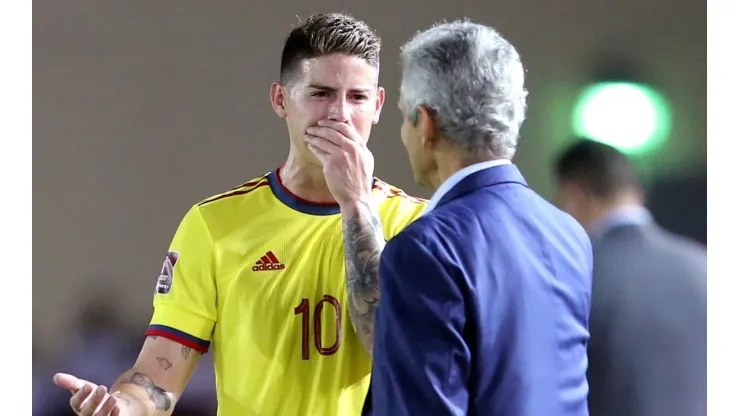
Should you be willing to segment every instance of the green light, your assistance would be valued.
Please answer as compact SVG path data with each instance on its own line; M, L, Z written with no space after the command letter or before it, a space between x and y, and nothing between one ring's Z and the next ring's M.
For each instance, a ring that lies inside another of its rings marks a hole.
M627 153L639 153L658 146L666 140L670 131L671 118L669 107L661 95L647 86L624 82L606 82L589 86L581 94L576 104L573 115L573 127L577 135L611 145Z

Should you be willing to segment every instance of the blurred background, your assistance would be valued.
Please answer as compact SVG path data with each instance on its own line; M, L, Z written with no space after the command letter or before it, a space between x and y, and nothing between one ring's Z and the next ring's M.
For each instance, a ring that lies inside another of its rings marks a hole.
M516 161L533 188L549 199L554 191L552 156L580 134L620 147L634 158L649 194L649 205L660 225L706 244L706 4L697 0L625 0L618 2L587 0L540 1L528 0L473 1L409 0L391 3L324 1L295 2L199 1L157 2L146 1L70 0L35 2L33 21L34 182L33 195L33 357L35 415L65 415L69 395L51 384L53 372L66 371L97 382L110 383L134 362L150 315L153 290L169 242L181 218L193 203L276 168L288 153L287 131L268 105L269 84L277 78L282 45L293 24L315 12L347 12L369 23L383 39L381 83L387 90L387 105L369 143L376 156L376 175L420 197L431 195L414 184L399 134L401 122L396 106L399 82L398 47L415 32L439 21L465 17L495 27L518 48L528 72L529 108ZM213 372L206 356L175 415L215 415Z

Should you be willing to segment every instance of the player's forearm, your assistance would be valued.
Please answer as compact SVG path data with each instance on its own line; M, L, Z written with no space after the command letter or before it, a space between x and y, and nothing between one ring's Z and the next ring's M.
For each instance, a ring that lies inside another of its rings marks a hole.
M122 411L120 416L157 416L170 415L174 409L175 403L175 399L174 395L157 386L150 377L134 368L121 375L111 388L112 395L116 397L119 405Z
M380 300L379 273L380 254L385 245L385 241L382 227L378 213L368 204L361 201L350 206L343 206L342 210L345 251L346 280L349 310L351 319L356 332L368 353L372 354L374 338L374 316Z

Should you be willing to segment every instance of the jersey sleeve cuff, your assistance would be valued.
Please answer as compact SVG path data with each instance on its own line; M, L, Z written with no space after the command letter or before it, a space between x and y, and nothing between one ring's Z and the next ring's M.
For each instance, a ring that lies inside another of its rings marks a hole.
M208 352L210 345L210 341L204 340L177 329L164 325L150 324L145 334L147 336L160 336L171 340L204 354Z
M196 350L202 353L208 352L215 321L204 316L173 304L159 304L155 306L154 313L146 333L147 336L161 336Z

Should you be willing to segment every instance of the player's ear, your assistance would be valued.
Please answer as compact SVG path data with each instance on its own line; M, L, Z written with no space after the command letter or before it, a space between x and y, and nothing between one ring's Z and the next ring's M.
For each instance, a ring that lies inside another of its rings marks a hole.
M375 112L373 120L373 124L377 124L379 121L380 114L385 101L385 91L383 87L378 87L376 97L375 108Z
M286 93L285 89L285 85L278 82L273 82L271 86L270 95L271 103L276 114L282 119L287 118L287 113L285 109Z

